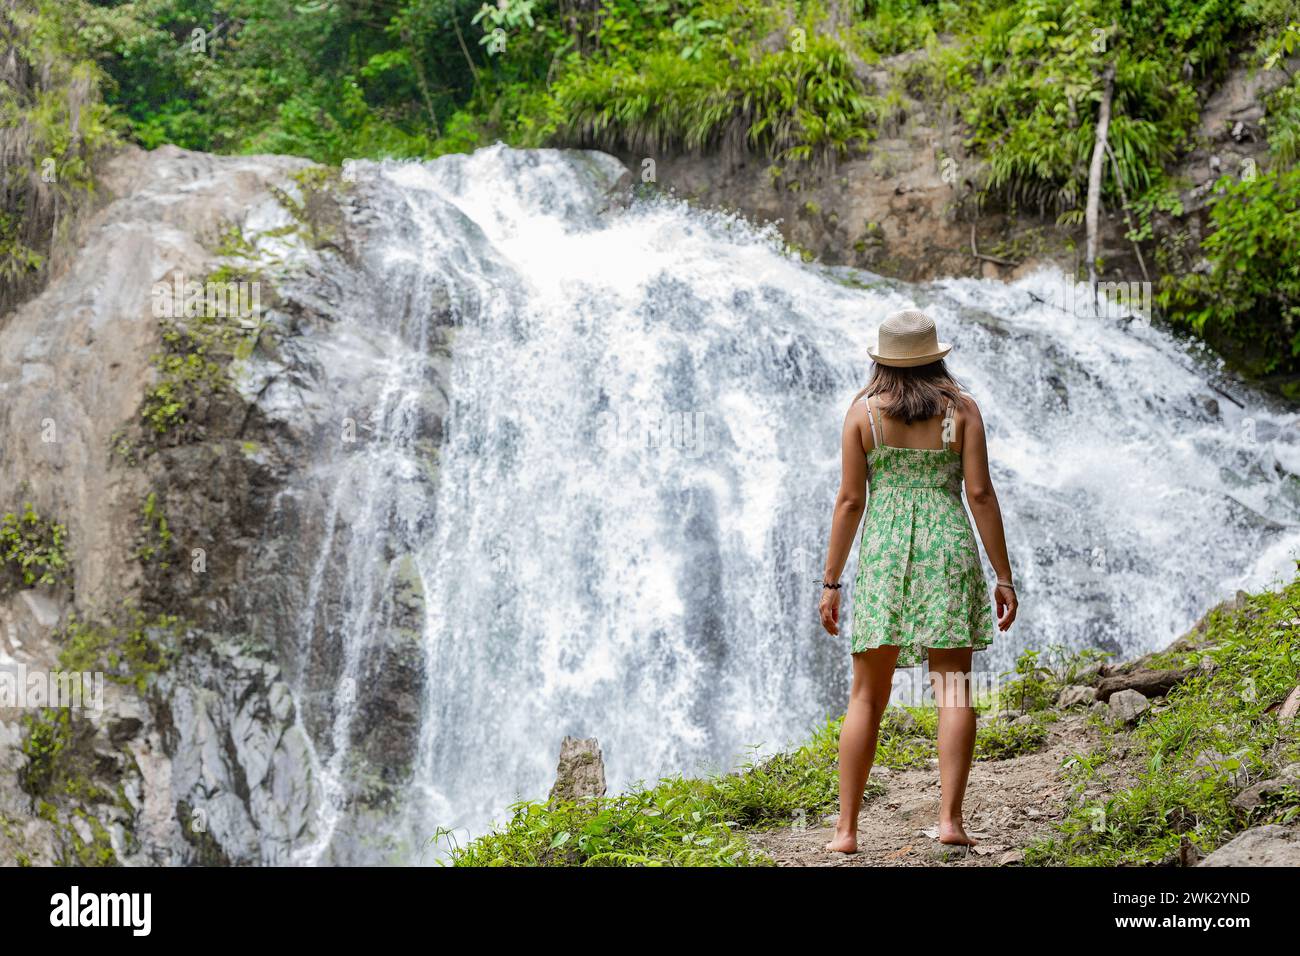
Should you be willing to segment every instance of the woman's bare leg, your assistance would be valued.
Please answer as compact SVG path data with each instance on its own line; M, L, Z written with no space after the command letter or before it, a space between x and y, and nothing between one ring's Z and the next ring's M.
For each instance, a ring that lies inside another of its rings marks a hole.
M930 677L939 711L938 730L938 744L941 797L939 837L941 843L961 845L974 845L976 841L968 837L963 826L962 807L970 771L976 735L976 719L972 704L971 671L973 650L969 648L933 649L928 650Z
M857 824L864 791L875 755L880 721L889 699L894 671L899 651L898 647L883 647L853 655L853 675L851 693L840 736L839 750L840 812L834 839L825 846L827 850L850 853L857 851Z

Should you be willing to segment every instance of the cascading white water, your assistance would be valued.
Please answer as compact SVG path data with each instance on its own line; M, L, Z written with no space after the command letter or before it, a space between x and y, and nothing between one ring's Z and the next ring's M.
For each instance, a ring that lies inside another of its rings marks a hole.
M340 386L375 390L366 464L334 500L361 503L330 518L348 524L342 629L348 692L367 693L359 666L396 553L412 553L425 594L423 701L411 792L392 827L414 841L446 826L480 832L516 798L544 798L564 734L599 737L614 791L664 773L727 768L752 745L768 750L804 738L815 723L843 708L848 662L845 640L822 634L814 614L829 518L839 474L839 429L848 401L866 377L875 324L889 311L915 304L928 310L955 347L949 366L981 403L1023 606L1019 623L976 666L1002 672L1024 647L1094 646L1128 654L1162 645L1233 588L1264 585L1287 572L1300 544L1300 444L1295 416L1239 389L1245 409L1219 399L1206 383L1216 370L1162 332L1133 319L1081 318L1039 301L1056 297L1065 278L1048 270L1013 285L959 279L918 286L805 265L781 252L774 232L665 201L600 216L604 188L621 170L609 156L495 148L420 164L348 164L361 196L396 218L374 239L385 308L355 311L355 340L390 337L378 387L360 371L340 372ZM415 422L429 385L424 291L438 285L449 295L457 325L448 374L450 402L435 480L421 481ZM320 769L327 785L346 776L350 700L334 706L331 754ZM348 824L332 817L322 843ZM321 623L304 620L304 647Z

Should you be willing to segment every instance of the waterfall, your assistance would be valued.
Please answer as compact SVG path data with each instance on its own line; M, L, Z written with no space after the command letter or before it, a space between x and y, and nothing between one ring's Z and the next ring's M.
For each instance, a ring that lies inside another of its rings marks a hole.
M1241 408L1211 389L1215 364L1138 316L1082 317L1055 304L1066 278L1050 269L1012 284L962 278L914 286L847 269L810 266L783 252L776 231L668 200L605 211L607 188L623 170L610 156L497 147L422 163L348 163L355 214L373 225L359 254L370 281L319 358L363 439L318 461L306 480L330 536L318 553L297 637L301 686L321 656L331 658L313 730L325 796L318 842L301 854L303 862L362 860L377 820L410 860L440 826L475 835L505 816L512 800L545 797L565 733L600 738L613 791L669 773L726 770L754 746L766 752L803 739L817 722L842 710L847 688L847 640L822 633L814 611L839 467L840 424L852 394L865 382L876 323L893 309L921 306L955 347L948 365L981 405L1022 603L1020 621L975 662L984 672L1006 671L1023 648L1099 647L1125 656L1163 646L1216 600L1287 574L1300 543L1300 443L1296 415L1236 386ZM423 598L412 636L419 703L401 753L408 769L400 798L367 815L352 812L355 727L382 667L368 652L398 626L392 590L404 575ZM446 343L434 334L430 317L441 308L454 318Z

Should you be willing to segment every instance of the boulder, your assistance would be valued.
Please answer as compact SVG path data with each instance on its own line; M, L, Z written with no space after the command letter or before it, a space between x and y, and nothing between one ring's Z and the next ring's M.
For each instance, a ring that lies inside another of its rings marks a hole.
M1063 688L1057 698L1057 707L1066 708L1089 703L1096 700L1096 690L1090 686L1076 684Z
M606 783L602 753L597 738L580 738L566 736L562 742L555 783L549 794L549 801L571 801L575 802L602 797L606 794Z
M1281 770L1277 776L1258 782L1242 791L1232 800L1233 805L1240 809L1248 811L1255 809L1271 797L1288 787L1300 790L1300 763L1292 763Z
M1122 689L1111 695L1108 703L1110 715L1114 720L1127 724L1135 723L1140 716L1150 708L1150 702L1142 693L1131 689Z
M1204 867L1257 866L1300 866L1300 827L1269 824L1249 829L1239 834L1232 840L1214 851L1197 865Z

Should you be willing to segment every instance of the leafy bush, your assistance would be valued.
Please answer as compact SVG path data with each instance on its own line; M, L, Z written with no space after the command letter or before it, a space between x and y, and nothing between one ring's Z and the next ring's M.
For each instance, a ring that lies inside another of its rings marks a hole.
M163 321L164 351L152 356L159 382L146 391L140 414L141 421L154 436L172 435L180 441L197 427L196 415L212 395L226 388L228 381L224 366L209 355L214 346L212 330L201 327L190 329L169 321Z
M655 154L679 150L695 151L721 147L752 149L782 162L807 160L824 153L844 154L867 143L883 102L866 94L853 72L849 51L834 37L809 36L806 51L712 53L689 60L672 51L656 51L641 58L590 64L560 81L555 94L569 135L582 143Z
M1116 64L1112 119L1108 140L1115 155L1121 183L1129 196L1137 197L1160 183L1163 164L1186 141L1198 118L1196 82L1223 70L1231 37L1244 21L1237 5L1224 0L1169 0L1156 4L1128 4L1112 0L1021 0L993 9L967 40L960 56L948 60L947 88L962 94L971 131L967 144L988 159L987 191L1002 200L1061 214L1082 208L1106 64ZM1118 201L1119 190L1106 163L1106 194Z
M1174 322L1206 338L1213 346L1238 354L1238 362L1255 374L1300 373L1300 168L1259 173L1253 180L1220 179L1215 188L1220 192L1209 213L1212 231L1201 245L1210 267L1206 271L1165 277L1157 301Z

